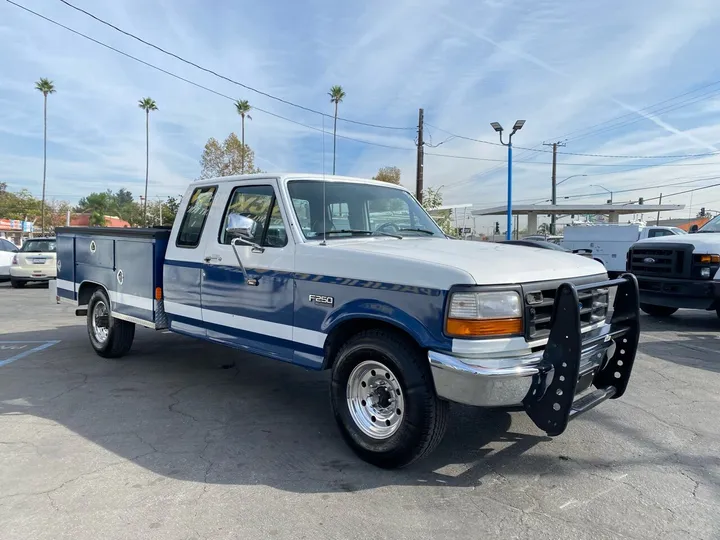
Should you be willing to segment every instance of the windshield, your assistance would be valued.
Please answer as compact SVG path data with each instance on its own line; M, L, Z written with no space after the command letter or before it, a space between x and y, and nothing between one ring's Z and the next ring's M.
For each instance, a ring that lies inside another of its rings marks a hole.
M437 225L413 197L406 191L377 184L365 184L345 182L328 182L309 180L289 181L288 189L301 230L306 239L329 239L356 236L385 235L400 237L408 236L445 237Z
M55 240L27 240L23 245L21 249L22 252L56 252L56 244Z
M720 232L720 215L719 215L712 219L700 228L697 232L700 233L716 233Z
M677 235L684 235L688 233L684 230L676 227L670 227L670 231L671 230Z

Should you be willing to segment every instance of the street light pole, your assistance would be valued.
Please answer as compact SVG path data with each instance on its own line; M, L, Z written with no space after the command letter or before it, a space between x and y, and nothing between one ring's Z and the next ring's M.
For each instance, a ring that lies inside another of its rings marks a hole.
M508 176L507 189L508 193L507 214L507 221L506 240L512 240L512 139L513 135L523 127L525 120L517 120L514 125L508 139L508 143L505 143L502 136L503 130L502 126L497 122L492 122L491 125L495 131L499 134L501 144L508 148Z
M610 194L610 203L612 206L613 202L613 192L610 190L600 185L591 185L591 187L597 187L602 189Z

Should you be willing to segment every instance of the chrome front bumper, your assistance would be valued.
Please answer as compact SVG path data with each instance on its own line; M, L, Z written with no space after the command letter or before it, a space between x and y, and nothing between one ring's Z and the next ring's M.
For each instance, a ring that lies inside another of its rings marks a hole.
M472 359L460 357L430 350L428 355L436 391L439 397L451 401L472 406L491 407L509 407L520 406L532 387L534 377L540 375L545 371L542 365L543 351L518 357ZM580 365L580 377L596 371L613 355L615 348L614 342L610 337L607 342L591 346L582 351Z
M575 286L571 283L562 283L556 291L548 340L544 350L514 357L480 358L463 357L430 350L428 356L437 395L447 400L474 406L495 407L512 407L521 405L536 425L550 436L557 436L566 429L568 422L608 399L616 399L624 394L631 374L639 339L639 298L637 280L632 274L624 274L620 278ZM587 333L582 332L578 292L607 287L617 287L612 313L604 326ZM594 391L585 393L592 386L596 387Z

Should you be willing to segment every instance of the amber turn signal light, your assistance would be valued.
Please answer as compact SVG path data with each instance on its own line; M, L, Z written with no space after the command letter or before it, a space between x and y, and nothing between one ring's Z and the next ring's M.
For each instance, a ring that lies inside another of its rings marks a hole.
M162 288L160 287L156 287L155 292L155 300L159 301L162 300L163 296L162 295Z
M476 337L519 335L522 334L522 318L517 318L495 319L473 320L448 318L446 324L446 331L448 335L463 337Z
M720 263L720 255L716 255L705 254L697 256L697 260L702 264L716 264Z

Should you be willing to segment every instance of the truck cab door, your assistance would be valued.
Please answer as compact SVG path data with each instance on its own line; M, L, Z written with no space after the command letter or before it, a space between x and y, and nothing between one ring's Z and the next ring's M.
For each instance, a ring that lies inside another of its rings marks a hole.
M207 238L203 260L202 287L202 315L209 339L249 351L289 361L293 358L294 244L288 234L287 218L278 199L277 180L269 179L255 183L227 184L227 206L217 221L217 234Z

